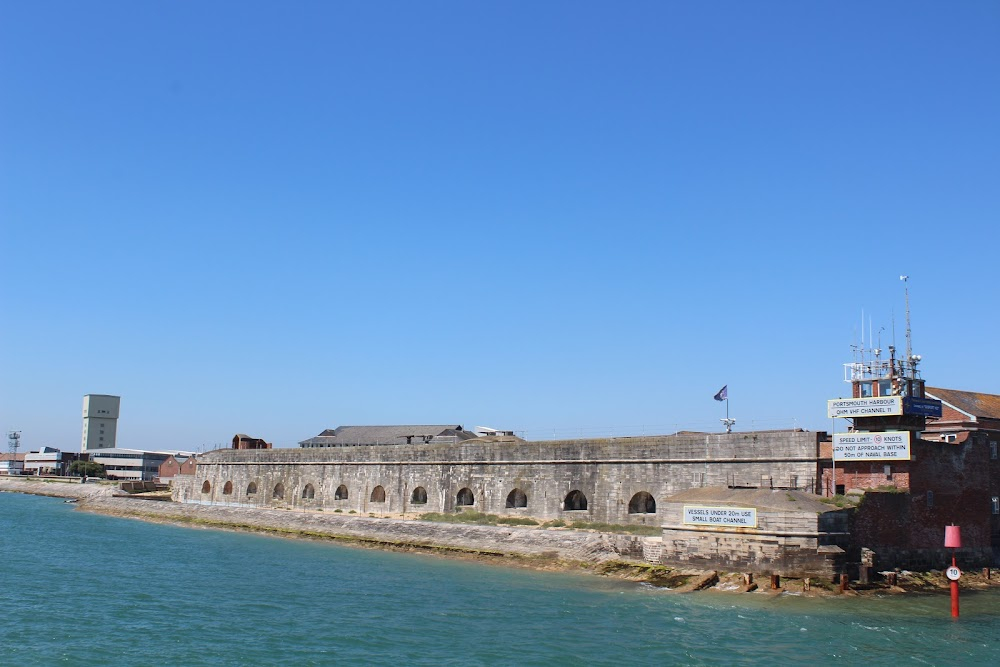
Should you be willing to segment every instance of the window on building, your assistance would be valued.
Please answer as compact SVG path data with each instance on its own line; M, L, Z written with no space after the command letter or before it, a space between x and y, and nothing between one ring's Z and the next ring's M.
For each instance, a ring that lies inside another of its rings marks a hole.
M231 481L227 481L224 486L223 490L223 494L226 495L231 495L233 491L233 485Z
M340 485L336 490L334 498L336 500L348 500L348 488L344 485Z
M427 504L427 493L425 487L416 487L413 491L411 495L411 504Z
M891 465L885 465L884 468L884 474L887 480L891 480L892 476Z
M860 393L861 397L873 397L873 384L866 382L860 384Z
M377 503L384 503L386 500L386 493L384 488L380 485L374 488L370 496L370 502Z
M878 386L879 396L883 397L892 395L892 381L887 379L885 380L878 380Z
M505 507L508 508L527 508L527 497L525 492L518 488L516 488L510 492L507 497Z
M311 484L307 484L303 489L301 497L304 499L315 499L315 487Z
M992 514L996 515L1000 515L1000 497L994 495L991 500L992 506Z
M929 509L934 506L934 492L929 490L926 493L926 505Z
M993 461L998 459L998 441L990 441L990 457Z
M272 499L284 499L284 488L283 484L279 482L274 488L272 494Z
M651 494L644 491L634 494L629 503L628 514L652 514L656 513L656 507L655 500Z
M211 489L211 487L210 483L207 480L203 483L201 491L203 493L210 493ZM118 469L116 466L114 469Z
M588 501L586 496L579 490L573 490L568 494L564 500L563 507L564 511L585 511L588 507Z
M456 499L456 504L459 506L472 506L474 503L474 493L468 488L461 488L457 494Z
M255 495L257 492L257 485L252 481L248 486L246 492L247 496Z

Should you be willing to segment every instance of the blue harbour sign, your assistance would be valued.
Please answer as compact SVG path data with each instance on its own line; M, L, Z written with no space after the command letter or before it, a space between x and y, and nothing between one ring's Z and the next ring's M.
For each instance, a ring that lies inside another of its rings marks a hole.
M942 404L940 400L914 397L907 397L903 399L903 406L904 414L915 415L938 418L942 416Z

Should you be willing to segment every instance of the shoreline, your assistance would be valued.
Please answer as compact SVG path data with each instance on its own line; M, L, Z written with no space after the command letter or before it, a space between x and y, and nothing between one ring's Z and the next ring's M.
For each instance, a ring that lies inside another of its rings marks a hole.
M752 593L774 597L789 593L803 597L935 594L948 594L948 583L942 572L903 573L897 586L877 583L861 586L855 582L844 592L830 582L811 581L808 587L802 579L782 577L782 587L771 591L767 573L754 574L758 583L746 584L743 573L729 573L670 566L630 558L622 553L639 537L582 530L431 522L412 518L394 518L274 509L188 504L113 494L117 487L106 484L0 478L0 491L73 499L78 501L77 509L106 515L188 527L250 532L286 538L328 541L346 546L409 553L419 553L488 564L553 572L575 572L652 585L673 592L707 591L728 594ZM1000 588L1000 576L988 578L977 572L963 574L963 590L968 592Z

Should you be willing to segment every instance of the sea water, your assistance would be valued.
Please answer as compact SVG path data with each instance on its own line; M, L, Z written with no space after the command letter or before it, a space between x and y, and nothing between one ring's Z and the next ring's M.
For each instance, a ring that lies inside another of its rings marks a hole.
M0 664L7 665L769 665L797 664L884 665L1000 665L1000 594L965 592L960 619L951 619L948 595L808 599L792 595L702 593L684 594L587 575L537 572L421 555L392 553L241 533L154 524L81 512L58 499L0 493Z

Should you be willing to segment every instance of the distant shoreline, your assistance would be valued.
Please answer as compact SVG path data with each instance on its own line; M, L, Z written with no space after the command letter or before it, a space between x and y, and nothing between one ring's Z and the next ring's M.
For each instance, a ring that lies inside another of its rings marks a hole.
M829 582L812 581L807 591L802 580L783 578L782 588L770 591L767 574L758 574L754 586L745 586L742 573L725 573L673 567L629 559L620 555L633 536L567 529L542 529L533 527L456 524L404 519L286 510L175 503L114 496L112 485L71 482L0 478L0 490L79 500L78 509L107 515L189 527L244 531L291 538L331 541L342 545L382 550L431 554L478 562L548 571L580 572L645 583L678 592L701 590L734 593L754 592L773 596L788 592L813 598L842 594ZM881 585L846 591L848 595L926 593L947 593L947 582L940 573L917 573L893 587ZM1000 587L1000 576L989 579L978 573L968 573L963 579L963 590L981 590Z

